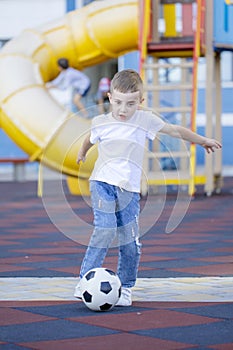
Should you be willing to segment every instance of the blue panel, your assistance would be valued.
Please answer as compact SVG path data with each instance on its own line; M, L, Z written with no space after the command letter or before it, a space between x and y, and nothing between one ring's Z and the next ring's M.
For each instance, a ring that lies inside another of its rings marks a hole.
M10 158L8 157L16 158L27 157L26 153L25 153L8 137L2 129L0 129L0 158Z
M232 149L232 141L233 127L229 126L224 126L226 127L222 127L222 143L223 147L221 153L222 151L222 162L223 166L232 166L233 164ZM196 148L197 161L197 165L204 165L205 153L204 149L202 147L198 146ZM206 134L205 133L205 128L203 127L197 127L197 132L202 135Z
M233 113L233 106L232 102L233 92L233 88L222 88L222 113ZM205 93L205 89L203 88L202 90L202 88L198 90L198 113L205 113L205 100L206 98Z
M72 11L76 9L76 0L66 0L66 12L68 12Z
M227 5L224 0L214 0L214 46L219 46L223 45L232 46L232 51L233 49L233 5Z
M133 69L137 71L139 71L139 53L138 51L134 51L126 54L125 55L120 57L119 59L120 63L119 61L120 70L125 69Z

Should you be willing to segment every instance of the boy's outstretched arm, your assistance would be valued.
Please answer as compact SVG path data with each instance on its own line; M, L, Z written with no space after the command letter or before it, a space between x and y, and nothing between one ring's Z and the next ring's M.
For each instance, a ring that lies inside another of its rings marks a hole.
M79 151L77 159L77 163L78 165L81 161L84 162L85 162L86 158L86 154L88 151L93 145L90 141L90 133L89 133L84 140L84 141Z
M164 127L160 130L160 132L171 136L177 138L179 138L192 143L198 144L205 148L208 154L209 153L214 152L214 149L218 149L222 148L222 146L220 142L216 140L205 137L193 132L187 128L183 127L179 125L170 124L166 123Z

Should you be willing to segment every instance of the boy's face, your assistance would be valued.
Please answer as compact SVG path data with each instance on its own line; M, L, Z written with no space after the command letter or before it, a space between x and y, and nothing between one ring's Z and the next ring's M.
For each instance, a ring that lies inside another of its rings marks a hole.
M108 93L109 100L112 106L112 113L114 118L119 121L128 121L133 115L138 108L140 104L143 100L140 96L140 95L139 91L131 93L122 93L114 89L112 94Z

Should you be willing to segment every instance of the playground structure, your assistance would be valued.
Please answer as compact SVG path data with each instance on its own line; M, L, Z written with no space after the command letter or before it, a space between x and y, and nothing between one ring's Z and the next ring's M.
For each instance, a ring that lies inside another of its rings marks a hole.
M189 126L195 131L196 126L198 57L206 56L206 135L221 140L221 92L220 59L222 50L233 50L233 14L233 7L229 1L179 0L127 0L107 0L94 2L83 8L66 14L64 18L35 29L27 29L3 47L0 52L0 125L14 142L28 154L31 161L38 161L54 169L67 175L71 191L74 186L73 179L78 178L83 186L90 175L97 152L92 153L87 162L80 167L75 163L77 153L83 139L90 126L90 121L71 114L50 95L45 86L46 82L54 78L58 73L56 61L60 57L67 57L73 67L81 69L101 63L129 52L139 49L140 53L139 67L145 82L148 106L153 105L162 114L166 112L179 113L182 125ZM155 159L168 157L170 152L153 152L159 145L155 143L145 159L145 170L149 185L177 184L175 185L187 184L191 195L195 192L195 184L205 184L205 193L210 194L216 189L221 190L221 152L206 157L204 174L197 176L195 167L196 163L195 146L192 144L189 152L180 145L179 151L172 151L172 156L180 160L179 176L172 177L169 172L159 170ZM181 69L181 83L175 86L159 84L159 70L172 68L170 63L161 63L160 58L180 57L181 62L175 66ZM163 89L179 89L181 98L181 105L177 107L160 107L159 92ZM177 5L182 6L181 30L177 30ZM162 34L158 27L162 19L165 29ZM187 97L187 90L191 91L191 102ZM215 101L215 110L213 113L213 101ZM153 79L147 79L152 73ZM106 31L107 26L112 30ZM158 16L161 12L163 17Z
M222 50L233 50L233 6L231 1L179 0L155 0L145 1L141 8L143 12L140 29L141 36L140 47L141 56L140 69L146 83L146 89L150 98L147 105L156 106L156 110L162 114L173 114L177 116L181 124L196 131L197 100L198 86L198 64L200 56L204 56L206 60L206 113L205 132L206 136L217 139L221 141L221 76L220 72L221 54ZM157 140L148 153L145 165L145 173L148 177L148 184L153 185L189 185L189 195L195 194L195 185L200 184L205 185L205 193L210 196L213 191L220 192L221 188L222 166L222 157L221 152L205 156L205 168L203 174L197 174L196 167L196 146L192 144L188 152L186 146L181 142L175 150L168 149L156 153L156 158L153 150L160 148ZM180 103L172 106L161 105L161 91L174 91L179 94ZM175 83L160 81L160 71L168 71L173 69L180 70L180 82ZM157 158L172 157L179 171L160 171ZM179 62L169 62L169 58L179 58Z

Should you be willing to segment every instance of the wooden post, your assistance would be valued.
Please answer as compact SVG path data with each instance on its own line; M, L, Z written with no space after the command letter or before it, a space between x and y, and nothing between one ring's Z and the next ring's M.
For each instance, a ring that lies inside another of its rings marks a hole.
M190 73L188 68L184 67L182 67L182 63L184 63L188 62L187 58L181 58L181 83L182 85L186 84L190 84ZM181 106L185 107L185 106L189 105L190 101L190 91L185 90L181 90ZM187 172L188 165L187 162L187 158L183 157L184 158L180 158L180 168L182 172ZM181 112L181 125L185 127L188 127L187 122L187 113L185 112ZM186 150L186 146L183 141L180 144L180 151L185 152Z
M151 29L152 41L158 43L160 39L159 35L158 26L159 21L160 5L160 1L158 0L152 0L152 14Z
M215 107L216 114L215 125L215 138L220 142L222 142L222 137L221 116L222 110L221 77L221 54L218 52L215 57L215 80L216 86ZM221 191L222 183L222 152L216 152L215 155L214 171L215 185L216 192L218 193Z

